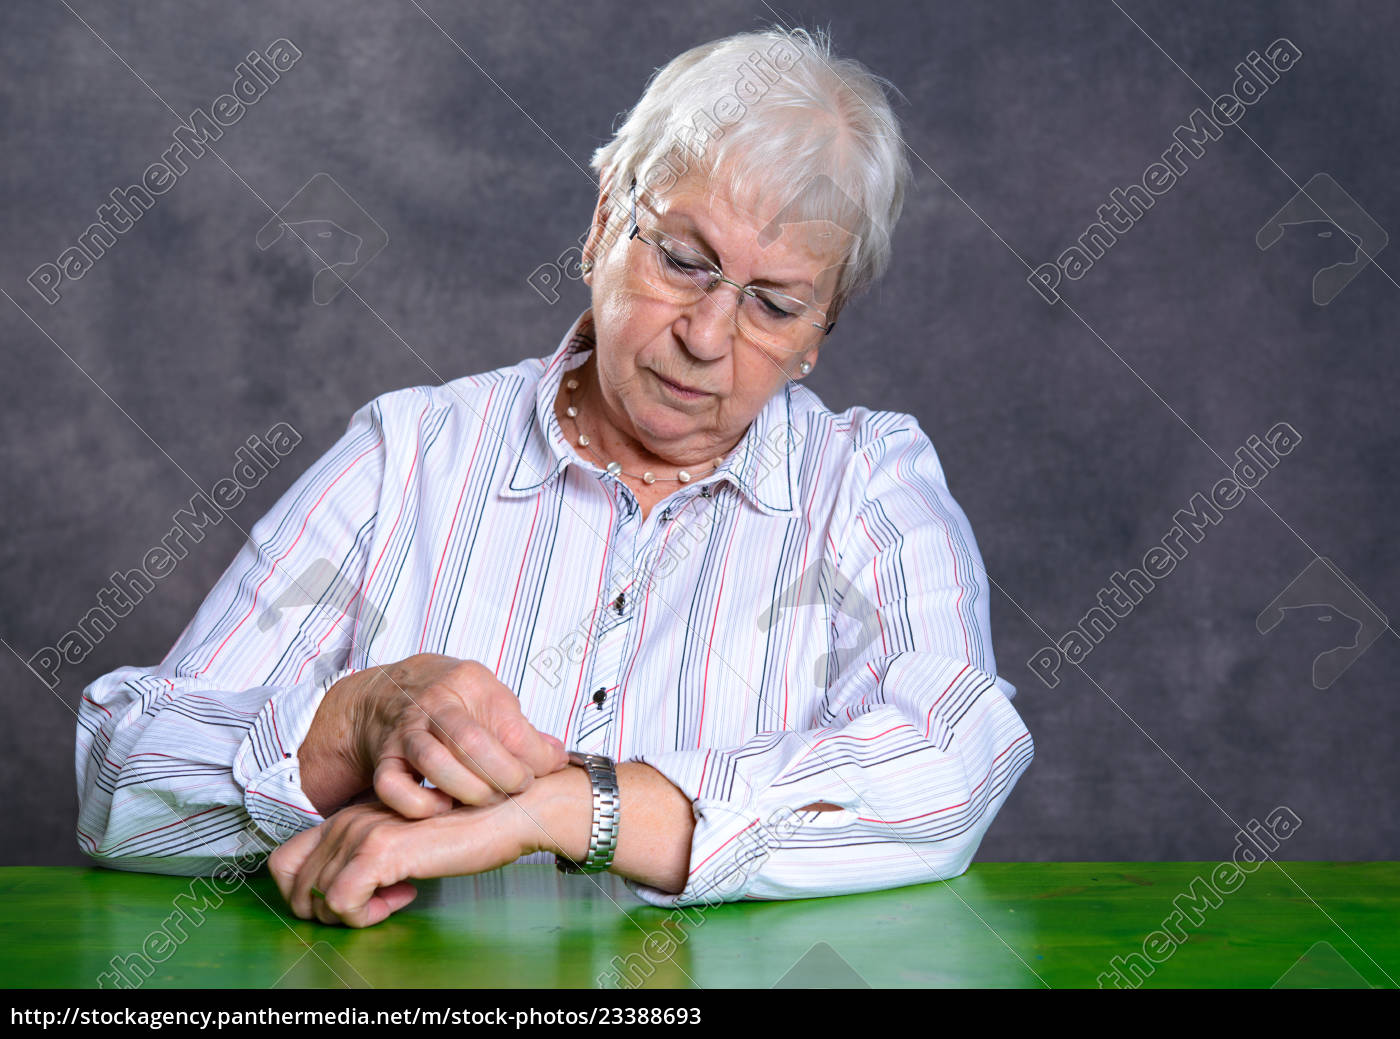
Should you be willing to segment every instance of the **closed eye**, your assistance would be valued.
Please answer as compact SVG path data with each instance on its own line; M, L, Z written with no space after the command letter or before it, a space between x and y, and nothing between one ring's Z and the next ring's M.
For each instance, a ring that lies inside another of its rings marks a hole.
M672 254L668 251L663 249L662 251L668 263L674 268L681 271L692 272L704 270L705 268L697 264L690 264L683 261Z
M792 312L779 305L772 299L765 294L759 293L755 293L756 298L758 298L768 313L772 316L778 318L790 318L796 316Z

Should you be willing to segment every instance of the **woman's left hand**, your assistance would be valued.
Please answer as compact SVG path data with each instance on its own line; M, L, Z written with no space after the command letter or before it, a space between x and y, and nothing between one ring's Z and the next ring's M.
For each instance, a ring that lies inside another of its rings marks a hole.
M284 898L298 917L357 927L373 926L413 901L418 891L409 880L484 872L501 867L540 847L539 830L528 808L516 798L485 806L461 806L426 819L408 820L376 800L345 807L319 825L299 833L272 852L267 864Z

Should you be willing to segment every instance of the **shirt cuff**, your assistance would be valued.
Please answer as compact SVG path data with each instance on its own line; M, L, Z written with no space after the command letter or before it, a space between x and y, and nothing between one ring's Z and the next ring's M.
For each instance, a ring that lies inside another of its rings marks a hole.
M233 762L233 779L243 789L245 810L265 839L276 847L300 832L325 820L303 792L300 781L300 763L296 755L329 688L342 678L355 672L353 668L275 691L257 715Z
M708 905L741 899L747 892L759 865L768 856L765 850L771 838L758 811L724 802L694 802L695 825L690 854L690 870L684 889L678 893L668 893L628 878L623 883L638 897L649 904L665 908L700 904Z
M668 893L626 877L625 884L642 901L664 908L697 905L711 905L744 899L759 880L760 871L787 837L822 812L802 811L785 804L772 804L771 792L760 804L759 792L741 781L734 786L744 790L744 795L722 799L703 792L707 764L713 765L707 752L681 751L638 755L632 759L652 766L691 799L695 822L686 885L680 893ZM814 800L793 790L802 807Z

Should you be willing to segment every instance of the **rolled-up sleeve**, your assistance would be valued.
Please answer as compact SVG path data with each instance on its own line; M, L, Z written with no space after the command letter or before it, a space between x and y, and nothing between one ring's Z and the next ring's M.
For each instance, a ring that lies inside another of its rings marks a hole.
M324 820L302 791L297 753L328 688L343 675L363 610L360 594L384 475L385 444L379 400L356 411L344 435L252 526L249 538L163 661L153 668L124 667L96 679L84 690L78 714L75 764L79 803L77 838L80 848L103 865L119 869L189 875L206 874L228 859L266 852L298 831Z
M908 426L879 437L854 454L843 490L847 503L821 587L832 623L829 681L821 703L794 730L761 732L739 746L642 754L636 757L660 771L692 800L695 823L687 887L675 895L628 880L637 896L658 906L682 906L742 899L788 899L866 891L950 878L965 872L993 819L1033 757L1033 739L1011 703L1015 687L997 676L991 644L986 574L968 520L949 492L933 445L912 420Z

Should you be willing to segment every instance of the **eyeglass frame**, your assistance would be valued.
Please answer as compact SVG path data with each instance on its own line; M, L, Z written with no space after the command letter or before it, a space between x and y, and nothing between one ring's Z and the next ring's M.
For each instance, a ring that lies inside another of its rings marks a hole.
M729 284L739 290L740 294L758 301L753 285L742 285L724 276L722 268L692 249L708 266L708 270L716 280L716 284L721 283ZM632 212L629 239L640 238L645 244L666 253L664 248L641 233L637 217L638 204L637 200L636 179L634 176L631 182ZM810 308L825 318L826 313L811 304L775 290L767 290ZM811 326L822 331L824 336L829 335L836 325L834 320L824 325L809 321ZM703 291L706 296L715 286ZM799 349L791 352L795 354L803 351Z

